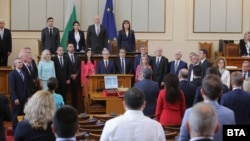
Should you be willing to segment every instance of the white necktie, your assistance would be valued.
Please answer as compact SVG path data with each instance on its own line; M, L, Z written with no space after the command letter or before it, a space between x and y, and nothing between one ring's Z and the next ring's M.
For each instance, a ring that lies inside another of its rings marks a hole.
M176 61L175 66L175 73L177 71L178 67L178 61Z

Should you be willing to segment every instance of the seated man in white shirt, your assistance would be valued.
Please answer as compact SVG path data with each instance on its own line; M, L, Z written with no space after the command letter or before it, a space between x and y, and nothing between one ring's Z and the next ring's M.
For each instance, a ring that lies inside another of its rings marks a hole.
M145 116L144 116L142 111L146 104L145 99L144 92L137 88L130 88L125 94L123 103L125 108L126 108L126 112L122 115L107 121L103 130L100 141L110 141L114 140L131 141L164 141L166 140L163 129L160 123Z

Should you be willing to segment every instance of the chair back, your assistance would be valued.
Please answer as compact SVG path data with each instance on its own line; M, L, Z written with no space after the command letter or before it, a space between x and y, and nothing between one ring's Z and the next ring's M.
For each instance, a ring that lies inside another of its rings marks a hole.
M116 54L116 56L119 52L118 45L117 47L117 42L115 39L114 41L110 41L110 54Z
M140 50L141 46L145 46L148 50L148 40L136 40L136 50L135 48L136 52L140 52Z
M207 50L207 56L208 60L213 62L214 61L213 57L214 59L213 52L213 43L212 42L208 43L209 42L202 42L204 43L200 42L199 43L199 48L200 50L203 49Z
M240 44L229 43L231 44L224 44L224 50L223 48L224 54L224 56L227 57L236 57L240 56L239 53L240 55L239 50L240 52L239 45Z

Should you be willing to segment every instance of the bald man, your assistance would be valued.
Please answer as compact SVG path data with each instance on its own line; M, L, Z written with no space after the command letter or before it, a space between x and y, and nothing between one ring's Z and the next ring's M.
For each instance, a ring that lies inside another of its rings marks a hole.
M102 54L102 51L104 47L105 49L107 42L108 44L108 37L106 29L103 25L100 24L100 18L97 14L94 18L94 24L89 26L87 32L87 47L91 49L94 54Z

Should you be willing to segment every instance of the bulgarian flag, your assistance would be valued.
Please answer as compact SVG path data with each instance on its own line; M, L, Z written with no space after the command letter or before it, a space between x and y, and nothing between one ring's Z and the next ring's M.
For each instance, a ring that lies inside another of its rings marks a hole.
M73 27L73 22L77 20L76 9L75 4L75 0L66 0L67 10L66 8L65 22L63 36L60 43L61 45L64 49L65 52L67 49L67 43L69 31L71 31Z

